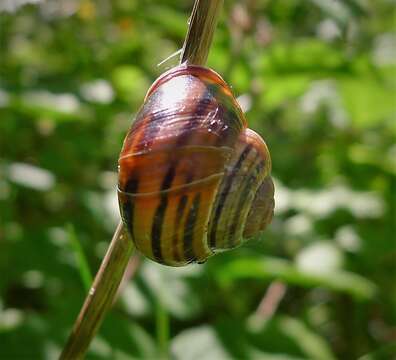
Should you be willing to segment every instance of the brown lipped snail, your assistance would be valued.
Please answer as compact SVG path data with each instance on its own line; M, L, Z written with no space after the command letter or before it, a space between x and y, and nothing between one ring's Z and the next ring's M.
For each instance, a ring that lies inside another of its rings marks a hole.
M274 206L274 187L270 176L271 166L270 155L265 143L260 136L248 128L244 115L230 88L216 72L204 67L184 64L169 70L157 79L148 91L144 102L124 141L119 160L119 175L118 196L122 220L137 249L152 260L166 265L179 266L194 262L203 262L216 252L235 247L263 230L272 218Z

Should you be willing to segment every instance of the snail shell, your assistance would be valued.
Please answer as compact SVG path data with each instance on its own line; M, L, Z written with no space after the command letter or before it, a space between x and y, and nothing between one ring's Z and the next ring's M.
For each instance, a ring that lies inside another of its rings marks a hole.
M192 262L203 262L215 252L235 247L264 229L271 220L274 206L274 188L270 177L271 163L269 151L261 137L248 128L243 114L230 88L218 74L207 68L190 65L181 65L160 76L149 89L144 102L124 141L119 160L119 177L118 196L122 219L136 247L145 255L157 262L173 266L180 266Z

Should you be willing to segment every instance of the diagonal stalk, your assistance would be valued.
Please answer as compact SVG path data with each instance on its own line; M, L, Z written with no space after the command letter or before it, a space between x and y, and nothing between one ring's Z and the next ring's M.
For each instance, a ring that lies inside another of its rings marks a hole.
M121 221L117 227L109 247L81 310L75 323L72 331L61 355L59 359L82 359L91 341L95 335L103 319L113 302L119 285L130 257L133 251L133 244L125 232Z
M73 360L82 359L108 311L113 303L120 283L133 250L133 244L124 230L121 221L117 227L109 247L79 314L66 344L60 356L60 360ZM224 0L196 0L192 12L180 62L189 64L204 65L207 58L221 8Z
M189 22L189 26L182 52L181 59L181 63L185 63L197 65L205 65L208 55L217 23L223 3L223 0L196 0L192 12Z

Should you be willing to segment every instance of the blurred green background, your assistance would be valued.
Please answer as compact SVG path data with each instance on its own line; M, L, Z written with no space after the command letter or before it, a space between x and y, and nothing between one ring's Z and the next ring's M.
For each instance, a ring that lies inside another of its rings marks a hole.
M166 268L134 255L127 270L134 279L124 282L121 296L89 350L89 359L148 359L165 358L169 348L171 359L393 359L396 353L396 31L395 0L323 0L255 0L226 2L207 64L218 72L231 84L247 114L250 127L262 134L271 150L276 188L276 212L270 228L260 237L238 249L211 258L207 263L179 269ZM177 63L177 55L158 65L181 47L193 1L83 0L2 0L0 4L0 359L55 359L63 345L83 301L91 276L98 268L119 217L115 193L117 162L122 140L151 83L161 73Z

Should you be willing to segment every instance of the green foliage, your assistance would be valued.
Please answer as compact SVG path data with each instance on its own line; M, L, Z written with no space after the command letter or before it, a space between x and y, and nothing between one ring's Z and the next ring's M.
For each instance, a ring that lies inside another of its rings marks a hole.
M91 286L93 279L84 253L82 249L79 241L75 233L75 231L72 225L69 225L67 228L70 241L72 249L75 254L77 265L78 270L79 268L81 279L85 288L85 291L88 292Z
M144 359L165 358L168 346L171 359L390 359L395 355L396 309L396 36L394 1L261 0L246 2L227 1L207 63L229 81L245 108L250 126L263 135L271 151L276 189L276 207L274 221L265 233L238 249L212 257L206 264L177 269L167 268L137 257L130 263L134 278L124 284L119 301L106 319L87 356L91 359ZM179 62L177 55L158 65L182 46L192 1L132 1L46 1L0 2L0 271L0 358L56 359L82 303L92 275L99 265L119 217L115 191L118 153L127 130L150 85L159 74Z

